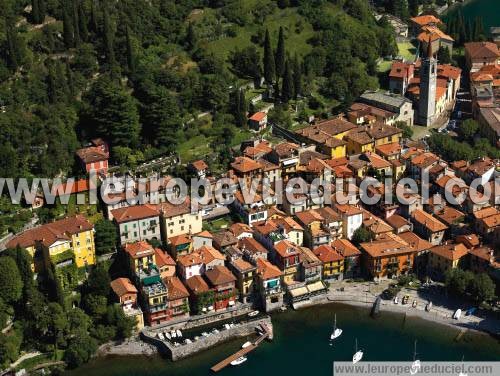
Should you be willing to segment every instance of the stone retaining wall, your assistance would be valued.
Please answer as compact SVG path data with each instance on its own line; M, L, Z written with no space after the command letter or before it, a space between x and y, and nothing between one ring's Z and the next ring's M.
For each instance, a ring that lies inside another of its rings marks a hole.
M207 337L202 337L190 344L183 344L176 346L169 342L161 340L153 336L153 333L148 331L143 331L142 336L144 340L157 346L160 352L168 356L174 361L188 357L193 354L215 346L220 343L239 337L244 337L256 333L256 327L263 323L272 328L271 318L268 316L263 318L240 323L240 324L233 328L226 330L222 330L217 334L212 334Z

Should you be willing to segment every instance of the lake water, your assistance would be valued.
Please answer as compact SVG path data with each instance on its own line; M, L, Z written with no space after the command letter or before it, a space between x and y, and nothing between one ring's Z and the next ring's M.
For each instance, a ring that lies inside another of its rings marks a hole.
M303 376L314 370L314 375L325 376L332 374L332 364L334 360L350 361L354 352L354 345L356 337L365 354L363 360L372 361L388 360L397 361L412 361L414 341L418 341L417 348L418 356L421 361L441 360L460 361L463 355L465 361L480 360L500 360L500 342L489 335L469 331L457 342L458 329L411 317L406 318L401 314L383 312L378 319L371 318L367 309L333 304L297 311L289 311L272 316L275 334L275 341L263 343L248 356L248 361L239 367L229 367L220 372L221 375L236 375L240 376L271 375ZM246 339L241 338L199 354L186 360L175 363L159 357L148 358L142 357L110 357L98 359L76 370L66 373L72 376L194 376L209 375L211 366L236 351ZM343 333L331 347L328 340L332 329L334 312L337 314L337 326L343 329Z
M461 10L466 20L470 20L471 22L479 15L483 20L484 26L486 33L489 33L489 28L493 26L500 26L500 0L470 0L463 4L454 6L444 15L444 20L451 15L455 15L460 10Z

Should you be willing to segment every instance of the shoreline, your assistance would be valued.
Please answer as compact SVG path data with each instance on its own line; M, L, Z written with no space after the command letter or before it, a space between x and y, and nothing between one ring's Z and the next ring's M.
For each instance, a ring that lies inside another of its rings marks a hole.
M433 307L430 312L418 308L414 308L410 305L395 304L391 301L386 301L382 300L380 307L380 314L387 312L403 314L407 317L418 318L437 325L442 325L454 328L458 330L457 337L468 331L497 337L499 333L480 326L478 320L474 326L473 318L480 319L475 316L463 316L461 320L457 320L444 316L440 307ZM104 358L110 356L144 356L148 357L162 355L157 347L141 340L138 334L137 334L121 343L107 343L100 346L96 355L97 358ZM315 307L328 304L337 304L366 309L368 314L374 302L355 300L357 299L336 299L326 296L324 299L315 301L297 308L296 310ZM215 348L218 346L214 346L210 348Z

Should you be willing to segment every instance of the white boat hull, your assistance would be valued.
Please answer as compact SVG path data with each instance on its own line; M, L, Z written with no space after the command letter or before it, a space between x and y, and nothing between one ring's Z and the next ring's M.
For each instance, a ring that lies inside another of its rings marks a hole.
M457 309L454 314L453 317L453 318L457 320L460 319L461 315L462 314L461 309Z
M236 366L241 364L247 361L247 358L245 357L241 357L237 359L236 359L230 363L232 366Z
M359 350L361 351L357 351L353 356L352 360L353 364L357 363L358 362L362 359L363 355L363 351Z
M415 360L412 364L410 371L410 374L413 375L414 375L420 371L421 367L421 365L420 360Z
M332 340L337 338L341 336L342 333L342 329L337 328L331 335L330 338Z

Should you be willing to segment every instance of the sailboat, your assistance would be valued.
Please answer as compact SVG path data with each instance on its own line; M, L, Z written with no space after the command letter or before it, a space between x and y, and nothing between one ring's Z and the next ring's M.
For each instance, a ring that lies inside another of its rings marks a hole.
M461 371L459 374L459 376L468 376L468 374ZM463 370L464 357L465 356L462 356L462 359L461 364Z
M420 371L421 367L421 365L420 360L416 359L417 355L416 349L417 343L417 342L415 339L414 347L413 362L410 369L410 374L413 375L414 375Z
M336 327L336 315L335 313L334 324L333 330L330 337L330 340L333 340L339 337L342 333L342 329Z
M358 362L362 359L363 355L363 351L357 349L358 345L357 343L357 339L356 337L355 344L355 353L353 356L352 360L353 364L357 363Z

